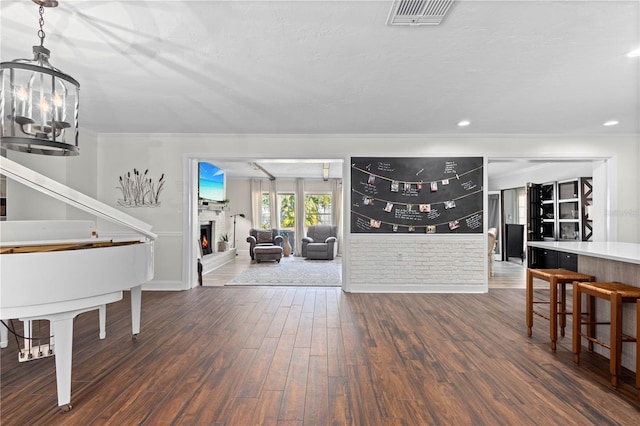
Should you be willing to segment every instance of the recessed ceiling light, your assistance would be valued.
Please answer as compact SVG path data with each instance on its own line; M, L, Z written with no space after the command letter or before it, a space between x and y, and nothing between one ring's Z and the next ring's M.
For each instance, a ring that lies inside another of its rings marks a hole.
M603 123L603 126L614 126L620 123L616 120L610 120Z
M631 58L634 57L640 57L640 48L633 50L629 52L626 56Z
M463 120L459 122L456 124L460 127L465 127L470 125L471 124L470 121L466 120Z

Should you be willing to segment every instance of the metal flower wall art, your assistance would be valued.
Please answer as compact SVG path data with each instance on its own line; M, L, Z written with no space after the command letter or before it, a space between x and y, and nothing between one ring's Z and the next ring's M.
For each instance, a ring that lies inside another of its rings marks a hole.
M125 207L156 207L160 206L159 196L165 184L164 172L156 182L148 176L148 168L142 173L134 168L133 173L129 172L119 177L119 188L122 194L122 199L117 200L118 204Z

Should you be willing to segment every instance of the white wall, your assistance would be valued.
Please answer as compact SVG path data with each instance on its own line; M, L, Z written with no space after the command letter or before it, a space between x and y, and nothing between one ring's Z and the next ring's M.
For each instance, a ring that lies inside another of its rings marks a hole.
M96 196L98 175L97 171L97 134L81 129L79 143L80 155L71 157L50 156L29 154L15 151L7 151L7 158L92 197ZM7 220L35 220L90 219L91 217L85 213L27 187L10 179L7 179Z
M238 255L249 256L249 245L246 241L250 231L252 221L251 206L251 197L250 180L245 178L229 178L227 181L227 197L230 201L229 208L225 213L227 217L226 223L227 225L227 231L230 237L230 242L233 238L233 218L229 216L236 214L244 214L245 217L236 216L236 227L235 234L236 246Z
M594 166L593 162L587 162L571 163L556 161L534 165L522 163L522 168L516 171L496 176L489 175L488 190L495 191L520 187L525 187L527 183L543 183L555 181L569 180L580 177L589 177L593 176L593 170Z
M188 196L185 192L183 166L185 158L261 159L266 158L315 158L344 159L346 171L351 156L482 156L497 158L525 156L557 158L612 158L609 186L612 190L609 208L603 214L617 224L610 239L631 242L640 242L639 216L640 158L640 146L636 137L601 139L603 138L523 137L444 138L412 136L331 136L179 135L141 135L103 134L98 136L96 159L81 156L69 159L62 159L16 153L14 159L58 180L66 180L67 161L75 161L84 165L69 173L77 176L80 170L89 173L94 164L97 178L97 199L118 208L118 176L134 169L147 170L155 180L164 172L166 181L160 207L123 209L129 214L151 224L159 237L156 243L156 273L153 285L157 288L189 288L191 283L185 282L188 273L182 269L185 259L183 240L183 225L186 220ZM9 203L15 203L13 213L9 204L10 219L27 218L63 218L66 213L49 207L49 200L38 201L36 210L24 201L30 198L15 197L9 192ZM250 202L245 198L246 210L240 211L242 204L237 204L238 212L250 214ZM345 180L345 207L349 205L349 183ZM349 251L352 237L345 233L345 248ZM73 188L80 186L80 182L66 182ZM246 185L238 183L237 191ZM478 251L485 246L479 241ZM228 198L232 199L234 195L228 192ZM344 262L349 263L348 252ZM348 220L345 226L348 232Z
M155 264L162 264L172 272L155 271L157 280L167 282L180 279L182 270L182 238L168 238L163 233L180 231L184 219L181 202L184 202L182 165L184 157L195 158L255 159L268 158L339 158L348 162L351 156L373 155L388 156L430 156L479 155L493 158L527 156L562 158L587 157L615 157L619 168L613 175L618 181L616 192L618 206L608 214L616 216L620 228L626 231L616 233L617 240L638 242L638 144L634 138L604 139L590 138L445 138L402 136L334 136L172 135L99 135L99 159L98 197L104 202L114 203L117 196L116 185L118 173L137 167L165 173L168 183L161 208L128 212L154 225L154 230L161 235L156 244L160 256L165 255ZM233 199L233 182L229 183L228 198ZM189 283L176 283L179 288L188 288ZM245 214L250 214L250 202L246 201L246 207ZM345 206L349 205L348 191L345 198ZM345 240L352 236L345 235Z
M503 219L505 224L518 224L518 207L517 192L514 188L514 190L509 190L502 193L502 199L504 210L504 215Z
M83 129L79 134L79 143L80 155L67 161L68 166L66 176L67 185L93 198L97 198L97 185L98 175L96 172L98 166L97 145L98 135L92 132ZM69 206L67 209L67 215L66 219L75 220L92 220L91 215Z

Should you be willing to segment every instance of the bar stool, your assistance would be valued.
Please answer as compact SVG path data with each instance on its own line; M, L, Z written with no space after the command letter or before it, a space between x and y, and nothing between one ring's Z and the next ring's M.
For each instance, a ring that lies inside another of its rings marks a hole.
M640 400L640 355L637 343L636 344L636 385L638 389L638 400ZM640 335L640 299L637 302L637 308L636 315L637 313L636 332L639 337Z
M637 342L636 338L622 334L622 309L624 303L637 303L640 299L640 288L616 282L578 282L573 287L573 344L574 362L578 365L581 349L582 336L589 341L589 350L593 349L593 342L610 350L610 365L611 383L613 387L618 387L618 378L621 372L621 347L623 342ZM610 322L597 322L595 316L595 297L609 301L611 306ZM610 324L610 345L595 338L595 325ZM586 295L587 308L586 320L582 320L582 294ZM638 371L636 371L636 383L640 384L638 377ZM586 325L586 334L582 330L582 325Z
M558 317L560 317L561 336L565 336L566 319L566 315L571 313L566 311L566 284L570 284L576 281L595 281L595 277L563 269L527 269L526 288L526 322L528 329L528 336L532 336L533 316L535 314L550 321L551 350L556 351L556 343L558 336ZM549 301L533 301L533 277L549 282ZM544 313L534 310L534 304L549 304L549 316L547 317ZM558 285L560 285L560 298L558 298ZM558 310L558 304L560 304L560 310Z

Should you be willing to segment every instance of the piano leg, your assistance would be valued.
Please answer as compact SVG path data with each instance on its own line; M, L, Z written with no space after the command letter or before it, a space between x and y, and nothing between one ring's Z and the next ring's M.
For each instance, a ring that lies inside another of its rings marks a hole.
M49 338L50 338L49 342L49 346L48 355L53 355L53 348L55 345L55 339L54 334L53 325L51 321L49 321Z
M24 342L23 342L26 355L29 359L32 357L31 353L32 339L31 341L32 333L32 320L24 320L23 323L23 330Z
M141 301L141 285L130 288L131 298L131 305L132 325L132 329L133 339L136 339L137 335L140 330Z
M99 325L100 329L99 338L101 339L105 339L106 337L106 305L102 305L98 307L99 311Z
M29 317L19 317L20 321L43 320L48 320L54 332L49 335L55 336L55 361L58 405L64 413L72 409L70 402L71 394L73 327L73 320L79 314L96 309L101 310L109 303L113 303L122 299L122 290L118 291L82 299L79 301L67 301L58 303L56 308L60 311L56 313L40 314Z
M53 325L54 334L56 338L55 355L58 406L65 412L71 409L70 399L71 395L72 348L73 338L73 319L78 313L74 312L55 316L51 321Z
M3 323L0 323L0 347L5 349L8 345L8 330Z

